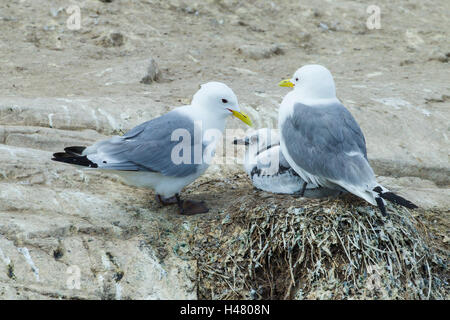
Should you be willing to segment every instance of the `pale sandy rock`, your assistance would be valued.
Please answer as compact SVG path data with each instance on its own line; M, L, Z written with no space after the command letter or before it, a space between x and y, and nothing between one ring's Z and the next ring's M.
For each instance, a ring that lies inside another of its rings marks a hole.
M30 126L0 126L0 141L6 145L36 149L40 150L53 151L59 150L65 147L73 145L88 145L93 143L106 137L91 129L87 129L79 131L72 131Z
M271 45L265 45L267 46L259 45L244 45L237 48L237 51L244 56L248 58L257 60L269 58L272 56L279 55L283 54L283 50L279 45L275 44Z
M107 134L118 134L154 117L170 107L165 107L149 98L144 96L139 99L134 99L133 104L125 97L118 98L102 97L81 97L73 98L69 97L53 98L38 98L34 99L18 98L0 98L0 125L5 126L25 126L73 130L93 130ZM97 137L94 133L92 137ZM138 82L139 77L135 79Z

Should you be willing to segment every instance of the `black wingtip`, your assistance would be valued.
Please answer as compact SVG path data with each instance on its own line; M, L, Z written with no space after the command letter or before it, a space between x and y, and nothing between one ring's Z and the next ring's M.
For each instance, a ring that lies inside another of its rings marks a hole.
M91 161L86 157L88 156L83 156L75 155L63 152L57 152L59 153L54 153L52 158L51 159L51 160L70 164L83 166L93 168L97 168L98 166L97 164Z
M382 189L379 185L372 190L378 193L380 197L384 199L394 203L405 207L411 209L415 209L419 207L410 201L392 192L382 192Z
M411 209L415 209L419 207L407 199L406 199L391 192L386 192L379 195L384 199L397 204L405 207Z
M53 156L52 160L55 159L59 159L64 157L69 154L67 154L63 152L57 152L59 153L54 153Z
M70 146L72 147L67 147L63 150L67 153L73 155L79 155L81 156L83 152L86 148L85 146Z
M384 204L382 199L380 197L376 197L375 199L380 210L383 216L387 216L387 212Z

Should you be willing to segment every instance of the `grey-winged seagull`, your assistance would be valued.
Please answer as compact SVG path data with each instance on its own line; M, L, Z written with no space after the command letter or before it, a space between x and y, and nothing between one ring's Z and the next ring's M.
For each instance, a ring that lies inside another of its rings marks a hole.
M239 145L245 145L244 169L255 188L268 192L279 194L286 194L299 195L305 181L294 171L281 153L279 136L277 132L268 128L262 128L248 133L244 139L235 139L233 143ZM305 197L317 198L330 196L339 194L340 191L320 187L312 183L308 184L304 193Z
M378 205L382 214L386 216L385 199L409 208L418 208L413 203L391 192L384 187L377 183L374 173L367 159L366 145L364 136L357 122L351 114L336 97L335 85L332 75L325 67L318 65L306 65L296 71L292 78L281 81L278 85L294 89L284 97L279 110L279 126L281 135L280 142L281 150L287 161L305 182L301 194L305 189L307 184L313 184L333 189L344 189L364 199L373 205Z
M102 170L110 170L124 178L125 182L134 186L151 188L155 191L157 200L164 205L177 203L181 214L194 214L207 212L208 209L204 203L190 200L181 200L179 194L182 189L203 174L208 167L210 158L214 155L217 140L224 131L226 118L231 114L251 126L251 121L247 115L240 111L237 98L233 91L223 83L215 82L210 82L201 86L189 105L179 107L159 117L143 123L130 130L122 136L115 136L109 139L100 141L89 147L82 147L76 146L65 148L65 152L55 153L52 160Z

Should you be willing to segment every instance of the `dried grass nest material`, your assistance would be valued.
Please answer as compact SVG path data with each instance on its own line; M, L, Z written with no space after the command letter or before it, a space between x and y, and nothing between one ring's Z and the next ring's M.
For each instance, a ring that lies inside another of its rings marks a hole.
M200 230L192 234L190 246L198 265L198 298L210 299L448 299L448 275L446 266L447 260L430 247L425 228L406 208L388 205L389 217L384 219L376 208L354 199L309 200L286 198L259 199L252 196L245 196L228 208L221 223L214 224L207 222L198 226Z

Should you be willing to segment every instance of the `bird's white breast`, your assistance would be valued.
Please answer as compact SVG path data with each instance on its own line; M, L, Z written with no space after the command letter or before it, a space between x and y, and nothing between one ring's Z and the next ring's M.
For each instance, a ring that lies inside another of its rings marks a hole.
M166 197L170 197L178 193L187 185L191 183L206 171L202 169L194 173L185 177L175 177L165 176L160 173L156 172L134 171L114 171L114 173L122 177L125 183L133 186L149 188L153 189L155 193Z
M294 102L295 104L296 96L294 90L290 92L283 98L283 99L279 109L279 114L278 121L280 132L280 136L282 133L281 131L282 125L286 119L292 115L294 109L293 108Z

